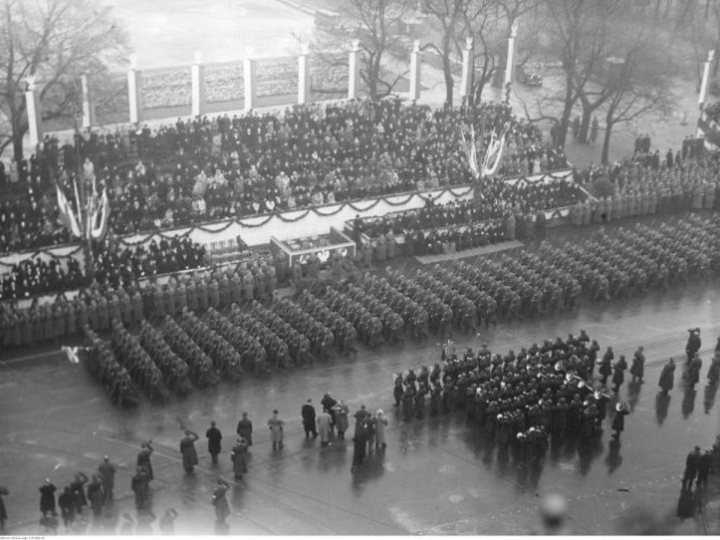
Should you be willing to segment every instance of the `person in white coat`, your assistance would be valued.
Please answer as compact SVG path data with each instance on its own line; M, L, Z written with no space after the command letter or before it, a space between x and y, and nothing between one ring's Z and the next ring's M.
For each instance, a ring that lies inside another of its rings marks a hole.
M379 409L376 414L375 439L375 443L376 449L381 448L387 447L385 436L385 431L388 424L388 420L384 415L383 409Z

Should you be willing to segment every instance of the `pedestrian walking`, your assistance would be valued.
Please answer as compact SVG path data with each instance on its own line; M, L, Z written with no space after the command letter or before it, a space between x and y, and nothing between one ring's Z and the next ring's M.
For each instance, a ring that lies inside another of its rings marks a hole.
M152 446L152 440L141 443L141 450L138 454L137 458L136 465L145 469L146 474L148 483L154 479L154 475L151 460L151 456L155 449Z
M198 460L195 444L199 437L196 433L188 429L184 431L185 436L180 443L180 450L183 460L183 466L186 473L190 474L194 472L194 466L198 465Z
M229 505L226 498L226 493L230 485L221 478L219 478L213 492L212 499L212 503L215 509L216 519L218 523L224 524L227 517L230 513Z
M221 451L221 446L222 434L220 430L216 427L216 422L211 420L211 426L206 432L206 437L208 440L208 450L211 456L212 461L213 465L218 465L218 456Z
M682 488L688 490L692 489L692 484L697 476L698 472L699 461L701 456L701 451L699 446L696 446L693 451L689 453L686 459L686 464L682 481Z
M101 476L106 503L113 500L114 483L116 470L115 465L110 462L109 456L105 455L102 462L98 467L98 471Z
M248 413L243 411L242 415L242 419L238 423L237 429L236 431L238 436L244 439L249 447L253 445L252 436L253 428L252 421L248 417Z
M41 494L40 501L40 511L43 516L47 514L48 512L54 515L57 515L56 509L55 492L57 488L49 479L45 479L45 481L39 489Z
M385 435L385 431L388 425L388 421L384 414L384 412L382 409L378 409L376 416L376 426L375 430L376 438L376 448L385 448L387 447Z
M244 438L239 437L232 449L231 457L235 479L241 479L243 474L248 472L246 458L248 446Z
M4 529L5 523L8 518L6 509L5 504L3 498L4 497L9 495L9 491L4 486L0 486L0 529Z
M612 430L614 431L613 436L614 439L619 441L621 432L624 431L624 416L629 415L629 411L625 403L618 403L616 406L616 413L613 419L612 426Z
M676 365L673 358L671 357L666 365L663 367L659 381L659 386L661 389L662 394L667 395L669 391L673 389L674 385L674 374L676 367Z
M315 439L318 435L316 428L316 412L311 399L308 399L306 404L302 405L301 412L302 420L306 438L309 438L311 434Z
M279 416L278 410L273 410L273 416L268 420L267 424L271 432L271 437L273 449L274 451L282 449L284 445L283 442L283 437L284 421Z
M633 359L632 365L630 369L630 373L632 376L632 380L634 383L637 378L642 384L644 375L644 366L645 362L644 347L640 346L635 353Z
M332 419L329 413L325 409L317 416L317 424L321 441L322 448L331 444L330 437L331 439L331 425Z

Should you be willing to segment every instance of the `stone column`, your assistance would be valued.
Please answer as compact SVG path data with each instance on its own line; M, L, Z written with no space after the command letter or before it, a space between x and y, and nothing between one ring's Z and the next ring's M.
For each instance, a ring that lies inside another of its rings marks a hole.
M413 48L411 52L410 67L410 82L409 99L413 101L418 101L420 97L420 88L421 76L422 60L420 48L420 40L413 40Z
M95 105L92 99L88 78L84 73L81 77L82 99L82 125L84 129L92 126L96 124L95 113Z
M142 120L142 72L137 69L137 59L136 55L131 55L130 60L131 66L128 72L128 92L129 108L130 122L137 124Z
M249 47L246 51L246 57L243 64L244 68L244 110L249 111L255 107L256 95L256 62L253 57L253 50Z
M309 61L308 55L309 51L308 43L302 43L300 55L298 57L298 104L303 105L307 103L310 98L311 80Z
M352 48L349 53L349 69L348 92L348 99L355 99L359 97L359 83L360 79L359 66L360 57L359 59L360 50L359 45L359 40L352 40Z
M35 86L35 75L27 76L27 88L25 92L27 119L28 118L30 144L35 148L42 141L43 137L42 114L39 96Z
M462 78L460 90L460 97L467 99L472 93L474 59L473 38L466 38L466 44L462 54Z
M193 55L194 57L194 62L191 68L192 92L192 116L199 116L204 114L206 101L205 84L205 68L202 62L201 51L195 51Z

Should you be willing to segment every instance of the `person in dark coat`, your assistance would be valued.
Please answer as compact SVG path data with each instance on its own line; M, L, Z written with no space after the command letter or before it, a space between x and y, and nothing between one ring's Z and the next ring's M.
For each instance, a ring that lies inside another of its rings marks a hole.
M240 479L244 473L247 473L247 468L246 455L248 446L244 438L238 438L236 445L234 445L232 449L231 458L233 465L234 476L236 479Z
M700 335L700 328L697 328L688 330L689 334L688 340L686 345L687 361L689 364L697 352L698 353L701 348L702 341Z
M307 439L312 433L313 438L317 437L318 435L316 428L316 413L315 409L311 403L312 399L308 399L306 404L303 405L301 409L301 413L303 424L304 431Z
M692 484L698 473L699 460L701 456L700 446L696 446L693 451L689 453L686 459L686 465L682 481L682 487L689 490L692 488Z
M136 469L136 473L131 480L131 488L135 495L136 508L141 509L147 500L149 489L148 485L149 479L147 471L144 467L138 466Z
M713 467L713 456L711 450L706 450L698 459L697 466L698 464L697 487L699 489L707 487L707 483L708 477Z
M355 434L353 438L353 454L351 470L354 473L363 462L366 455L366 449L369 432L368 417L363 417L362 420L358 420L356 425Z
M669 391L673 389L674 385L674 374L676 367L675 363L673 358L670 358L667 364L663 367L659 381L659 385L662 391L662 393L666 395Z
M87 487L87 498L90 504L94 516L100 516L102 512L103 502L104 502L103 485L101 480L99 474L95 474L92 476L92 480Z
M72 526L75 518L75 504L72 492L69 486L66 486L58 498L58 503L63 521L64 526L68 529Z
M694 385L698 383L700 378L700 373L702 366L702 360L696 354L689 364L687 372L687 383L689 388L694 388Z
M4 502L3 497L9 495L9 491L3 486L0 486L0 529L4 529L5 522L8 518Z
M57 488L51 483L49 479L46 479L43 485L39 489L41 494L40 503L40 512L44 515L49 512L54 515L57 515L56 509L55 492Z
M103 459L103 463L99 464L98 471L100 473L103 484L105 497L106 501L112 501L113 499L114 482L116 470L116 466L109 462L109 458L106 454Z
M242 415L242 419L238 423L237 430L237 434L246 441L248 446L252 446L252 433L253 429L252 422L248 417L248 413L243 411Z
M187 428L184 433L185 437L180 442L179 448L183 458L183 466L186 473L190 474L194 472L194 466L198 464L198 459L195 447L195 442L200 439L197 434Z
M644 372L645 357L643 353L644 349L641 345L635 353L630 371L632 378L633 383L638 378L641 384L643 382Z
M599 372L602 377L602 386L606 386L607 380L612 374L612 361L614 358L614 354L612 348L608 346L608 348L602 359L600 363Z
M614 370L613 377L612 381L615 386L613 390L618 394L620 386L624 383L624 373L627 368L627 363L625 359L624 355L620 355L618 362L614 366Z
M213 465L217 465L218 461L218 456L221 451L221 446L222 434L220 430L216 427L215 421L211 421L211 427L207 430L206 435L208 442L208 450L211 456Z
M151 460L151 456L154 451L152 444L151 446L152 441L146 441L141 444L141 450L138 454L136 464L139 467L143 467L146 473L148 482L152 481L154 478L153 470Z
M629 414L627 407L624 403L618 403L616 406L616 413L613 419L612 426L612 430L614 431L613 436L614 439L619 440L621 432L624 431L624 417Z
M75 475L75 479L71 482L70 487L74 497L76 506L76 514L82 514L84 507L87 506L87 499L85 495L85 488L84 486L88 480L87 476L83 472L79 472Z

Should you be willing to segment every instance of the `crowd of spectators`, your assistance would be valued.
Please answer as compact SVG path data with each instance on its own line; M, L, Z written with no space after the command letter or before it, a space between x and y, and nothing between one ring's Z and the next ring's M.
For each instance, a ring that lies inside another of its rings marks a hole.
M146 249L142 244L135 247L130 246L123 249L115 242L94 243L92 252L93 270L92 278L82 269L79 259L72 255L63 259L53 258L47 261L39 257L13 265L10 272L0 277L0 300L20 300L37 296L72 290L89 285L93 278L99 284L113 287L126 286L136 280L205 266L205 246L192 242L189 237L175 237L169 239L162 237L159 243L153 239Z
M111 201L111 228L119 234L200 223L211 220L260 214L282 209L301 208L431 187L467 184L473 179L463 147L461 126L473 124L480 150L488 143L492 129L506 133L507 140L500 175L522 174L566 166L565 155L544 145L541 132L534 124L515 118L506 104L485 103L472 112L460 107L434 110L424 106L404 106L398 99L379 101L353 101L342 104L293 108L280 113L209 119L205 117L163 126L154 131L146 126L136 132L99 133L92 131L76 134L74 144L61 144L53 137L46 137L41 150L18 166L19 190L13 201L5 206L7 225L0 225L0 245L9 251L70 240L65 233L54 233L57 214L53 180L73 194L72 177L87 158L92 163L99 189L107 188ZM67 197L74 206L74 196Z

